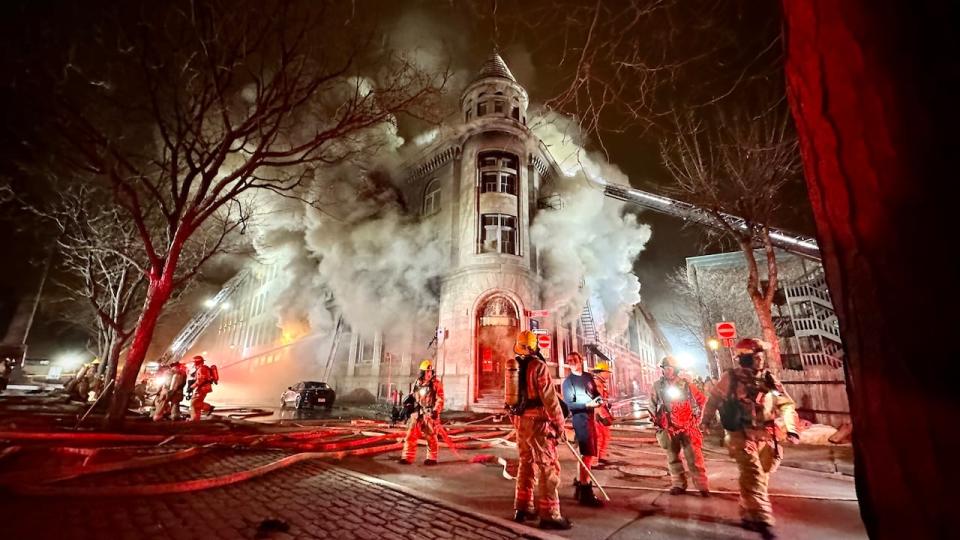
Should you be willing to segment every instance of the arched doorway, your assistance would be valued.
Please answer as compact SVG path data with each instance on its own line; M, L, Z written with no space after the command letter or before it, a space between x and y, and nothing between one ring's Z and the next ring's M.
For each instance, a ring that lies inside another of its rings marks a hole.
M513 354L513 347L519 326L518 311L513 302L504 296L496 295L488 299L477 312L477 392L476 401L501 399L503 394L503 377L504 361Z

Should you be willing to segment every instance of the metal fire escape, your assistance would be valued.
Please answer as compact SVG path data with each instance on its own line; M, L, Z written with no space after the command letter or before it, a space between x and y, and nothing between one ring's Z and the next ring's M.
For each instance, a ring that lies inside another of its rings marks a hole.
M619 185L592 183L596 187L601 188L606 196L699 224L714 228L722 228L717 218L699 206L636 189ZM820 253L818 245L814 238L779 229L770 228L771 243L785 251L811 259L820 261ZM741 230L747 230L747 223L743 218L729 214L721 213L723 220Z
M251 274L249 269L244 268L232 278L226 282L214 298L208 301L205 309L196 314L183 328L169 347L157 361L161 364L165 364L174 359L178 359L195 344L197 340L209 326L220 314L231 297L249 278Z

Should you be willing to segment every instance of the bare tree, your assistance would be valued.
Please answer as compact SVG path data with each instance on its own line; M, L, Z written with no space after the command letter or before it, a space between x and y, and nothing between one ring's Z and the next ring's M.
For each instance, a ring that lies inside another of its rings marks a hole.
M248 2L240 4L212 2L184 2L121 13L114 22L98 28L96 42L72 49L57 96L57 129L73 159L72 165L112 191L120 222L129 222L136 233L137 254L128 258L146 281L146 291L106 422L119 424L162 311L174 291L188 282L208 259L216 254L227 237L247 220L253 191L267 191L293 196L322 167L363 151L364 131L395 120L401 112L428 118L445 81L445 74L425 73L392 51L369 47L363 29L353 25L351 7L332 2L309 4ZM206 247L190 246L204 226L214 219L223 224L222 234ZM184 264L185 252L200 249L194 264Z
M747 4L734 0L709 0L694 2L675 0L621 0L616 2L567 0L546 3L528 2L500 6L485 0L473 3L476 18L491 17L496 41L507 43L525 39L531 32L548 33L555 38L530 45L541 78L546 107L576 117L582 130L603 146L607 134L669 128L672 111L678 106L689 109L707 106L733 93L751 80L780 70L780 33L777 18L762 16L777 6Z
M720 321L731 321L735 323L739 332L745 335L755 335L760 329L755 312L742 286L744 279L744 274L736 269L720 269L707 273L689 274L686 268L679 267L668 276L667 283L674 295L673 309L667 316L666 321L682 330L689 342L707 350L707 341L713 334L713 325ZM712 370L715 375L721 371L714 358L708 357Z
M713 107L710 115L699 115L693 112L676 116L677 134L661 143L661 158L677 185L672 190L682 199L702 207L720 226L717 230L735 243L744 255L748 271L746 289L758 318L764 341L770 342L773 348L770 355L771 367L780 367L779 344L771 308L778 285L778 270L775 250L770 235L770 228L780 212L785 187L801 180L799 151L789 116L785 108L776 106L753 113L740 108L729 112ZM763 253L767 279L762 281L755 252L759 248Z

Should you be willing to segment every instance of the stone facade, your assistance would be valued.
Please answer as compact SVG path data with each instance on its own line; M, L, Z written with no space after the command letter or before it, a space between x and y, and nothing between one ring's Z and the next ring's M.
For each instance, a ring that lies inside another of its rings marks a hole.
M435 327L418 328L413 325L401 337L365 336L344 327L340 332L299 329L288 335L274 327L264 331L262 291L277 269L257 269L255 277L234 295L233 306L218 319L216 336L209 330L196 349L212 348L219 351L223 386L245 381L243 392L220 391L222 400L234 395L237 402L264 401L271 404L287 384L268 375L272 372L308 379L323 380L333 385L339 396L361 400L388 399L397 390L406 392L422 358L432 358L445 385L448 409L502 410L503 360L511 355L516 332L531 327L529 311L542 309L537 251L529 234L541 191L559 171L547 149L526 126L528 96L497 53L492 55L461 95L461 121L407 164L400 188L407 207L419 212L422 220L432 224L444 253L449 253L448 270L439 282L439 304ZM536 321L556 345L544 350L557 378L563 377L563 354L597 341L599 336L585 337L581 320L562 326L548 316ZM624 369L642 358L627 346L607 354L622 357ZM637 378L635 369L623 391L631 394ZM271 368L277 362L297 364L296 370ZM259 336L271 331L273 340L265 343ZM236 325L258 328L253 330L238 330Z

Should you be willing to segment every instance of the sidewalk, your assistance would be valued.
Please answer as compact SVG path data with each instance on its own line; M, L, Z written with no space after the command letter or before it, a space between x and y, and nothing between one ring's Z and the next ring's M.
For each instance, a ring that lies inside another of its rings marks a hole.
M561 449L562 477L560 493L562 512L575 523L573 530L555 533L566 538L603 539L657 538L686 539L706 538L751 539L760 537L739 527L737 472L735 464L726 454L708 453L706 465L714 496L708 499L693 495L671 496L666 493L670 486L663 451L645 438L615 441L610 451L614 465L596 473L612 499L603 510L578 506L572 497L572 480L577 465L567 449ZM409 466L397 464L397 455L382 455L372 459L347 459L342 466L403 486L433 499L452 502L486 514L505 518L512 515L514 481L503 478L501 466L465 463L473 456L483 453L516 460L516 449L498 448L479 451L462 451L459 457L441 448L440 465L426 468L419 462ZM777 534L782 539L798 538L865 539L866 534L861 521L852 478L782 466L773 476L770 488L778 521Z
M0 495L7 519L0 521L0 538L124 539L191 540L267 538L271 539L326 538L370 540L480 538L490 540L514 538L552 538L539 531L417 496L408 490L395 490L388 484L320 462L305 462L263 477L225 487L191 493L150 497L33 497ZM200 459L190 467L192 476L204 476L204 469L221 460L221 454ZM231 457L235 467L243 468L262 461L263 456L236 453ZM183 474L152 471L150 481L175 481L183 478ZM119 475L98 475L82 479L86 483L117 483ZM260 524L270 518L286 524L288 529L265 528ZM230 464L216 463L219 474Z

